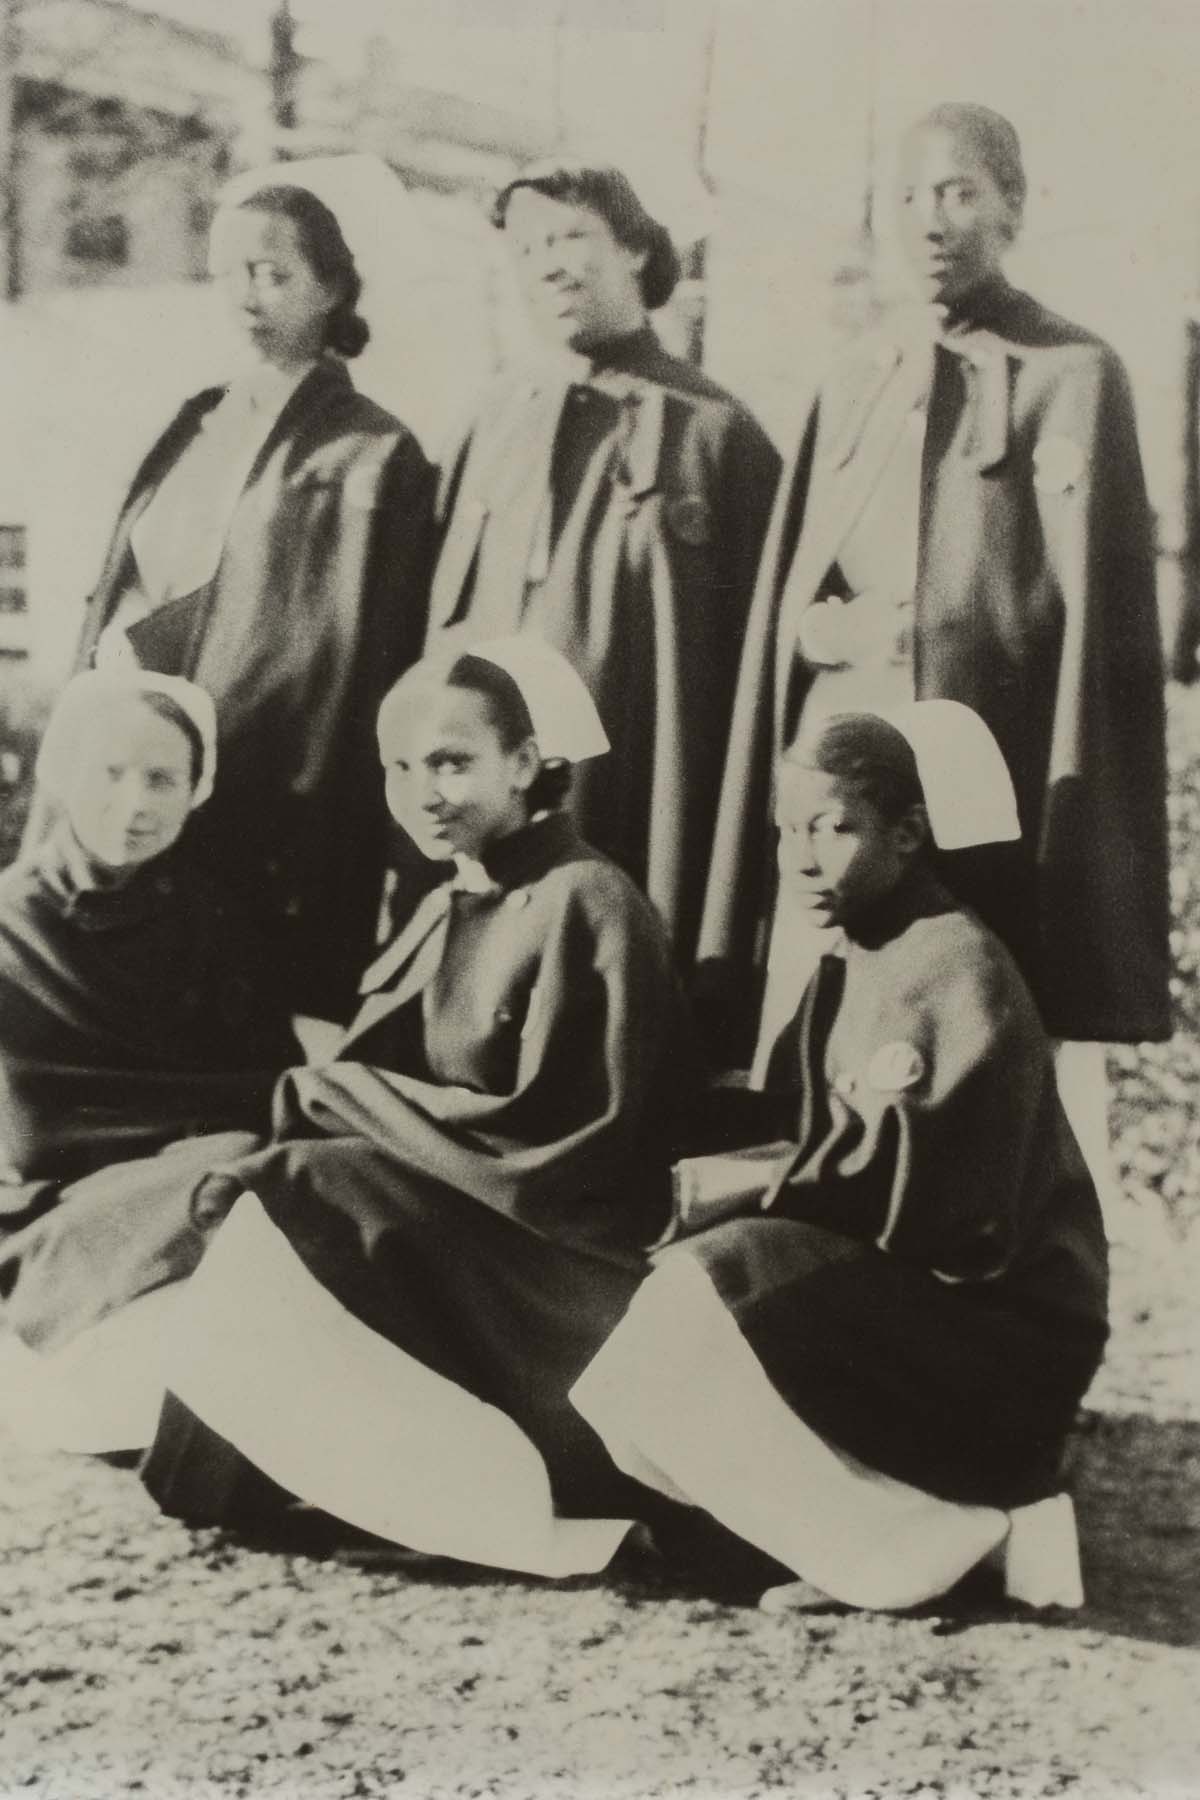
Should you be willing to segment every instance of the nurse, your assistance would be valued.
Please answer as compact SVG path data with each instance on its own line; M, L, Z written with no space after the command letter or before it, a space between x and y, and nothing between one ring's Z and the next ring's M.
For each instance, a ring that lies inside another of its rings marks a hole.
M1054 1040L1069 1040L1070 1064L1089 1046L1082 1081L1063 1079L1073 1118L1098 1170L1106 1148L1099 1044L1169 1035L1163 677L1155 599L1153 540L1127 375L1109 346L1007 283L1002 264L1020 225L1027 186L1017 135L1007 120L979 105L937 105L903 139L898 199L903 237L924 305L863 337L830 370L807 421L775 512L742 661L702 936L701 953L747 969L775 911L769 844L776 759L797 736L837 710L885 708L915 697L949 697L974 708L996 736L1015 783L1022 833L1019 847L960 855L946 868L953 886L1011 946ZM775 1030L790 1013L821 948L808 920L781 902L776 922L758 1073Z
M281 948L293 1010L344 1021L353 1005L354 984L373 943L388 852L386 815L372 782L374 717L387 686L419 655L425 628L432 536L433 476L419 445L401 421L356 390L349 369L370 338L359 269L336 212L360 159L282 165L241 179L217 211L211 235L210 264L242 344L227 381L191 397L148 451L120 510L98 584L88 601L76 657L80 668L120 660L198 681L216 701L223 783L193 833L216 878L242 895Z
M334 1062L289 1072L276 1091L272 1147L217 1170L198 1198L231 1209L181 1304L167 1371L168 1398L143 1477L163 1507L192 1521L263 1524L294 1494L357 1526L414 1548L553 1575L603 1566L627 1531L637 1494L566 1399L569 1387L628 1304L669 1213L669 1154L693 1064L669 945L651 905L626 874L582 841L563 806L573 766L607 749L594 706L576 673L548 646L522 638L443 649L404 676L382 706L378 734L390 808L446 878L365 975L360 1010Z
M667 353L650 320L675 290L680 265L667 233L618 169L563 160L530 166L500 192L491 216L506 240L531 320L551 356L504 375L487 395L443 478L440 508L443 535L431 600L431 645L447 626L465 622L474 635L530 633L560 649L588 685L613 746L610 756L581 770L569 804L585 836L637 880L658 907L684 968L694 957L738 658L779 467L779 456L747 408L699 369Z
M1107 1254L1097 1198L1058 1099L1047 1040L1026 985L1000 941L949 895L936 873L934 849L1013 840L1017 816L1004 763L979 717L957 703L931 700L892 714L839 713L804 731L778 772L781 878L797 904L838 948L824 957L772 1053L765 1092L726 1090L709 1097L703 1129L711 1150L679 1164L676 1228L628 1313L572 1394L625 1470L675 1499L684 1497L801 1578L788 1600L899 1609L938 1596L994 1552L1013 1598L1076 1605L1082 1599L1070 1501L1059 1492L1062 1449L1106 1341Z
M195 858L194 830L214 791L217 719L210 695L185 679L132 669L85 672L69 682L51 713L36 772L58 815L49 837L0 876L0 1232L0 1324L39 1351L63 1347L138 1296L190 1273L204 1248L187 1195L213 1160L247 1152L266 1137L273 1083L297 1055L272 944ZM29 1362L13 1383L32 1390L39 1369ZM84 1439L108 1448L93 1416Z

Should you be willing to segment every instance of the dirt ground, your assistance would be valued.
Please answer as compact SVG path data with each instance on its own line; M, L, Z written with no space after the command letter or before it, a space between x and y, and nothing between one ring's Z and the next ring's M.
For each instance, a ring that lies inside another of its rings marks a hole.
M1200 693L1173 697L1172 804L1177 846L1174 941L1179 1031L1170 1045L1115 1055L1113 1125L1122 1189L1109 1208L1114 1250L1114 1338L1075 1441L1073 1480L1083 1542L1088 1603L1080 1613L1033 1614L965 1594L907 1617L828 1613L779 1617L679 1591L636 1569L556 1586L395 1555L363 1568L317 1546L262 1549L160 1518L131 1473L91 1459L30 1454L0 1443L0 1797L36 1800L231 1800L266 1794L317 1800L498 1796L505 1800L733 1800L788 1794L830 1800L1019 1800L1064 1794L1091 1800L1200 1797L1200 990Z

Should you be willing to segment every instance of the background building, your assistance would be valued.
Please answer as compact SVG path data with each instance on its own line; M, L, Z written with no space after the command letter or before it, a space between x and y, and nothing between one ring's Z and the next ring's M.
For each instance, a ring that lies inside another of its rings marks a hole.
M205 237L213 198L234 154L241 122L260 85L235 46L223 37L110 0L5 0L4 19L8 54L0 94L4 109L5 277L9 299L66 287L190 280L203 274Z

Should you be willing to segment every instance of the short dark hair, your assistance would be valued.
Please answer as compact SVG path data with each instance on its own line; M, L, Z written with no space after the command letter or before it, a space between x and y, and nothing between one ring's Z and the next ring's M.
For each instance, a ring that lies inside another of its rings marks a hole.
M668 230L645 209L627 176L613 165L595 165L571 159L550 159L529 165L497 192L490 209L490 222L498 229L504 229L512 195L525 188L564 203L586 208L604 219L616 240L629 250L647 253L638 278L643 303L650 311L662 307L672 295L680 275L680 263Z
M911 128L915 131L926 129L942 130L971 143L1014 211L1019 214L1025 204L1027 185L1019 137L1011 122L998 112L977 103L943 102L934 106Z
M288 183L275 183L255 190L236 203L237 210L262 212L290 220L295 228L299 245L315 277L340 295L328 316L324 345L346 358L356 357L365 347L370 337L369 326L357 311L363 284L335 213L309 189Z
M845 782L870 802L887 822L894 822L913 809L926 804L915 754L906 737L893 725L876 714L847 712L831 715L801 735L784 754L784 764L813 770Z

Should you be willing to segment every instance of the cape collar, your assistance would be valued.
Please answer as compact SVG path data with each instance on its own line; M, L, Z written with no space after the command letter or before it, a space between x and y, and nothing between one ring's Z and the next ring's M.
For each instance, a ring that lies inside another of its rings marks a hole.
M657 337L648 322L644 322L637 330L593 348L590 354L579 359L586 378L606 374L641 374L650 360L659 354L659 346Z
M364 972L358 991L374 1005L382 1003L382 990L389 989L388 1007L420 990L441 953L434 935L442 930L457 895L470 895L470 904L486 908L501 902L508 893L521 889L562 863L591 853L568 816L558 812L544 815L489 847L479 865L486 879L466 882L456 875L429 892L397 935ZM350 1030L351 1038L370 1022L364 1013ZM420 958L424 957L429 965L422 970Z
M587 851L570 815L557 810L530 821L527 825L489 845L480 860L490 879L499 888L507 891L536 879L557 864Z
M1008 282L1002 274L998 274L960 299L953 308L930 308L935 334L950 347L975 332L1000 330L1023 298Z
M110 871L95 863L78 841L65 818L59 822L33 856L33 868L42 892L57 911L89 930L125 928L153 915L175 894L177 886L176 859L172 849L131 871Z

